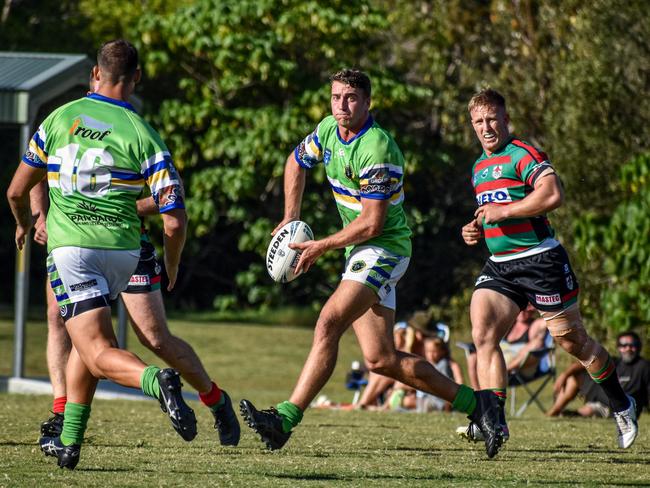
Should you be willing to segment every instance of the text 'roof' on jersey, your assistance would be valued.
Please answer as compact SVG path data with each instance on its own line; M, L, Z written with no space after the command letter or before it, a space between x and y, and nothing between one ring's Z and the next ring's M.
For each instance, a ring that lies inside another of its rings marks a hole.
M137 215L135 202L145 184L150 187L151 193L161 212L184 207L179 178L167 148L155 130L135 112L129 103L90 93L87 97L63 105L49 115L35 133L23 158L23 162L34 167L46 169L50 198L50 207L47 218L48 250L63 246L109 249L139 249L140 220Z
M336 120L333 116L328 116L320 122L316 129L297 146L294 152L295 159L302 168L310 169L319 163L323 163L344 227L360 215L364 199L389 200L390 203L382 234L363 243L362 245L374 245L401 256L411 256L410 230L407 223L403 207L404 195L403 185L404 169L404 161L402 153L388 132L383 129L370 117L360 132L349 141L345 141L340 137ZM354 246L346 248L346 256L350 253Z
M489 156L484 152L474 165L472 172L472 182L479 207L488 204L497 204L506 205L522 199L533 191L536 180L542 172L552 167L546 154L514 137L498 151ZM554 231L545 215L535 217L507 219L495 224L483 224L486 243L492 255L497 258L518 257L527 250L539 245L546 239L554 236Z

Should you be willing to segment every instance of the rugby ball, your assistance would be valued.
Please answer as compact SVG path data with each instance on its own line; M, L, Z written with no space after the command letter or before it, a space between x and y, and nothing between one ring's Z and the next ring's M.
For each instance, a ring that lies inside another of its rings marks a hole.
M277 282L286 283L293 280L299 275L295 273L295 269L300 257L300 252L289 248L289 244L296 243L301 243L306 241L313 240L313 233L309 226L304 222L300 221L292 221L280 228L273 237L268 247L266 258L266 262L267 270L272 279Z

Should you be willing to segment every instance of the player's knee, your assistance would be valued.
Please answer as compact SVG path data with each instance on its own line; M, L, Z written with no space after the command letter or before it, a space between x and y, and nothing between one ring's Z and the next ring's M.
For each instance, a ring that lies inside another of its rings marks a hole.
M154 353L158 353L164 350L167 343L169 342L170 336L169 334L151 334L149 335L140 335L139 338L141 344Z
M578 307L575 305L558 313L548 312L542 312L542 315L546 322L549 331L558 345L581 362L586 369L605 351L602 347L588 335L584 327Z
M314 344L338 344L341 333L338 321L333 317L327 315L323 316L322 313L316 324L314 331Z
M494 332L494 328L486 327L481 325L477 326L472 326L472 339L474 344L477 348L482 349L492 347L496 348L499 344L500 338L496 336Z
M367 369L373 373L385 376L392 376L392 374L398 366L398 358L394 355L385 354L375 356L365 357L364 360Z

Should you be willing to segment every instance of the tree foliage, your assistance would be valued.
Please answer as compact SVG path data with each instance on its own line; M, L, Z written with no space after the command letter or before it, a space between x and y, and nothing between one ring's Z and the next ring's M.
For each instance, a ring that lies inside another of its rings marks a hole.
M601 323L596 325L604 331L620 332L632 328L644 328L646 337L650 329L650 250L647 239L650 235L650 152L630 160L621 170L620 185L625 197L616 207L609 217L603 217L592 211L587 213L576 222L576 247L585 259L594 263L603 270L605 278L602 282L593 283L594 287L593 295L599 299L597 305L601 313Z
M640 274L647 254L647 202L645 176L650 128L650 99L646 96L650 83L650 20L642 0L543 0L426 0L394 1L244 0L240 2L155 0L136 2L105 0L66 2L19 2L22 8L12 8L3 25L0 40L9 49L94 52L98 43L124 35L140 47L145 75L139 94L145 101L145 114L168 142L187 187L191 230L177 292L171 298L177 306L229 308L264 307L287 303L319 306L338 280L342 263L341 252L327 253L313 271L285 287L272 284L262 262L270 232L282 214L282 173L286 156L329 110L328 75L342 67L357 66L369 73L373 82L373 116L394 135L407 160L405 207L414 233L413 265L399 286L402 311L418 306L434 307L440 317L466 322L464 307L475 276L487 252L465 247L458 229L471 218L475 206L468 177L472 162L480 152L467 117L466 103L477 89L490 85L506 95L514 133L547 151L564 182L568 203L550 218L573 258L581 283L583 310L587 318L607 317L596 325L598 332L648 324L647 274ZM322 237L341 225L321 168L310 173L301 216ZM48 44L20 29L25 25L40 25L43 33L66 30L67 36L47 35Z

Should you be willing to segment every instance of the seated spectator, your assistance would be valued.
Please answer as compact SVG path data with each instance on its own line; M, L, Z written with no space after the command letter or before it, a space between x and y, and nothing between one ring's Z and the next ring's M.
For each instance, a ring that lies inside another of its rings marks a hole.
M463 377L461 369L457 362L451 358L448 344L440 337L430 337L425 340L425 358L434 365L437 370L444 375L452 379L457 383L463 384ZM451 404L433 395L421 391L417 391L415 408L421 413L437 410L451 411ZM414 407L409 405L410 409Z
M505 337L500 343L506 363L506 369L509 374L517 369L524 378L532 378L540 367L542 369L550 367L539 363L548 359L530 354L531 351L542 349L549 346L552 342L544 321L533 306L529 305L517 315L515 322ZM476 390L480 389L476 370L477 364L475 345L467 343L458 343L458 345L467 351L467 362L468 374L471 387Z
M379 407L388 390L394 385L394 379L371 372L368 376L368 383L359 400L357 407L364 409L368 408ZM394 327L393 332L396 349L402 351L422 355L425 335L422 330L414 328L406 322L401 321L396 323Z
M591 378L579 363L574 363L562 373L558 377L554 386L555 404L546 412L547 416L557 416L563 414L571 414L586 417L609 417L611 413L606 395L602 390ZM617 335L617 348L620 356L614 359L619 380L624 391L635 399L638 418L644 406L648 408L650 385L650 362L640 356L642 344L639 336L634 332L628 331ZM563 410L578 395L584 399L585 403L576 412Z

